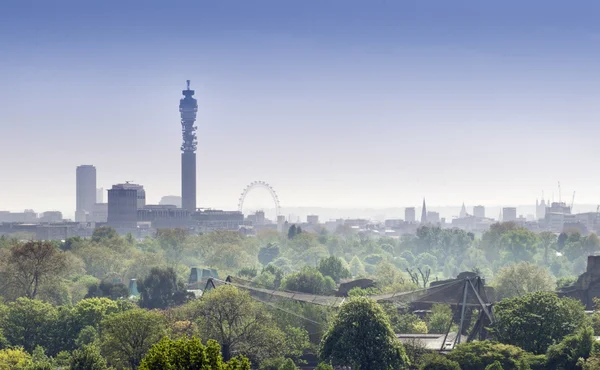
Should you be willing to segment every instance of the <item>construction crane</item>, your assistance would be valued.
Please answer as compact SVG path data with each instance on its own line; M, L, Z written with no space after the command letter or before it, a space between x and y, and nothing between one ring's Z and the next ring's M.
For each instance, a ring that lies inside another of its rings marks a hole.
M573 212L573 208L575 196L576 192L574 190L572 198L572 203L571 201L570 208L572 214Z

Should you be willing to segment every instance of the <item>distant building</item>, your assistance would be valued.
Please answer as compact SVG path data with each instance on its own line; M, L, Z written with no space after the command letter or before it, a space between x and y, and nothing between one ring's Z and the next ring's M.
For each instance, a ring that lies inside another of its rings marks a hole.
M183 208L181 207L182 203L182 199L181 196L178 196L170 195L168 196L163 196L159 202L159 205L173 205L177 207L178 208Z
M388 228L396 228L400 227L404 224L403 220L399 219L386 219L384 222L385 227Z
M467 217L468 214L467 213L466 208L464 202L463 202L461 210L459 214L459 218L463 218Z
M237 230L244 225L244 215L238 211L228 211L207 209L195 212L191 215L192 219L196 221L199 231L204 232L208 232L216 230Z
M485 218L485 207L481 205L479 205L473 207L473 216L477 218Z
M145 192L142 185L126 183L114 185L108 192L108 206L107 223L111 226L118 229L135 228L137 225L137 211L145 206Z
M517 220L517 211L515 207L504 207L502 210L502 221L505 222L516 222Z
M108 204L106 203L95 203L94 206L92 213L92 217L91 222L100 223L106 223L108 219Z
M319 216L317 215L307 215L307 223L310 224L315 224L313 225L319 224Z
M93 206L96 202L96 168L91 165L81 165L76 168L76 210L75 217L77 222L87 222L87 215L92 213Z
M541 220L545 219L546 211L546 207L547 205L543 197L541 200L542 201L538 203L538 201L536 198L536 218L537 220Z
M428 223L436 224L440 223L440 216L439 212L429 211L426 215L426 219Z
M421 216L421 223L427 223L428 221L426 205L425 198L423 200Z
M415 208L413 207L407 207L404 212L405 214L405 221L411 223L417 222L416 221L416 217Z
M147 205L144 207L137 210L137 222L150 222L153 228L188 228L191 224L190 212L172 205Z
M97 188L96 191L96 203L104 203L104 188Z
M38 220L42 223L58 223L63 221L63 217L61 212L57 211L49 211L42 213L40 218Z

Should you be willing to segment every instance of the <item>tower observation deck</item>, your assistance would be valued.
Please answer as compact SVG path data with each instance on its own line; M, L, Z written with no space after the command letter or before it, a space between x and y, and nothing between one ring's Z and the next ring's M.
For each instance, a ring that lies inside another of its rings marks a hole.
M195 121L198 107L197 100L192 97L195 92L190 89L190 80L187 80L187 89L182 91L184 97L180 101L179 109L181 118L182 132L182 137L183 141L181 146L182 156L182 208L192 212L196 211L196 156L197 142Z

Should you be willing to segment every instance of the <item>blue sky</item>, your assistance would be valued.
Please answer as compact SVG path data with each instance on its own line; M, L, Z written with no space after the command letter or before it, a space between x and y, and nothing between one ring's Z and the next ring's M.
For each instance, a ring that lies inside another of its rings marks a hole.
M253 1L4 1L0 3L0 151L0 209L59 209L68 214L75 208L75 167L80 164L97 165L99 187L131 179L145 185L150 202L180 191L180 127L177 106L186 79L191 79L199 100L198 202L199 206L235 208L240 191L252 180L266 180L277 190L283 206L379 207L419 205L422 197L437 205L476 204L512 205L533 202L544 189L548 195L560 180L567 191L577 190L578 202L600 203L597 171L600 87L600 4L596 1L355 1L351 0ZM256 194L247 204L257 206L269 201L265 194Z

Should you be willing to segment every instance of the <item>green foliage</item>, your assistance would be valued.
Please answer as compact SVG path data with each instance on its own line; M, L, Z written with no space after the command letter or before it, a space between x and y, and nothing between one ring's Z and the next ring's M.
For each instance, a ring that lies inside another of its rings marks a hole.
M485 370L504 370L502 366L499 361L495 361L495 362L485 367Z
M433 333L437 334L446 333L452 321L453 315L451 308L447 305L441 304L435 304L432 306L431 313L427 314L426 321L429 333Z
M174 269L170 267L166 268L160 268L156 267L151 269L149 275L145 277L142 281L138 282L138 289L140 293L140 299L139 303L140 307L152 309L157 308L164 309L173 306L183 304L192 298L192 293L188 293L185 289L183 282L179 281L176 273Z
M521 262L516 264L502 267L494 279L493 284L495 288L498 299L518 297L530 293L540 291L553 291L555 287L552 277L547 269L537 266L528 262Z
M85 298L102 297L107 297L115 300L129 297L129 289L123 283L119 282L113 282L106 280L104 280L99 283L92 284L88 286L88 291Z
M0 350L0 370L29 370L33 363L31 356L21 348L17 347L18 348L13 348Z
M418 316L411 312L404 313L400 313L397 307L391 303L384 303L380 305L384 311L388 316L392 328L395 333L414 334L428 334L428 329L427 324L421 320Z
M94 345L86 345L78 349L74 350L71 355L69 362L70 370L107 370L108 368L106 360L102 356L98 347Z
M518 347L511 345L487 341L474 341L456 346L456 348L447 355L448 359L457 362L460 366L462 370L479 370L484 369L488 366L493 364L498 361L504 370L518 370L522 359L528 363L534 361L534 356L530 354Z
M343 279L352 278L349 270L345 268L344 264L341 259L334 256L330 256L330 257L320 260L318 270L324 276L328 276L332 278L337 284Z
M592 352L592 347L595 340L593 329L590 327L583 327L573 334L565 336L559 343L551 345L548 349L547 354L547 364L548 368L557 369L572 370L579 369L578 363L579 359L587 359Z
M322 360L331 362L335 366L349 366L353 368L371 369L375 370L382 369L401 368L407 365L409 361L402 345L396 338L386 314L378 304L367 298L352 298L340 308L329 329L323 338L319 351L319 355Z
M245 358L241 357L231 360L227 363L223 362L219 345L213 340L208 340L206 347L198 338L182 338L175 340L165 337L150 349L142 361L139 370L177 370L200 369L223 370L250 370L250 362Z
M117 239L119 238L119 236L115 229L111 227L107 226L103 226L101 227L95 228L91 238L93 242L100 243L104 241Z
M289 359L286 359L282 366L281 365L280 370L294 370L298 369L292 360L288 358Z
M52 346L53 332L53 328L58 318L58 311L51 305L41 301L24 298L19 298L14 302L8 302L4 320L2 320L2 330L8 342L13 346L23 347L26 351L31 352L37 346L41 346L47 348Z
M101 324L102 330L102 351L110 361L111 365L116 365L126 367L135 370L139 365L146 352L166 334L164 318L160 313L138 309L135 309L111 315L104 319Z
M263 359L281 356L286 349L286 339L284 334L275 324L268 312L250 297L248 293L229 285L225 285L204 293L199 310L198 326L202 337L214 339L220 344L224 359L228 360L234 356L241 354L251 359L252 363L260 363Z
M320 362L315 369L316 370L334 370L332 366L326 363Z
M265 247L261 248L258 255L258 259L261 264L265 266L272 262L272 261L278 257L280 253L280 249L278 245L272 243L268 243Z
M458 363L449 359L442 355L436 354L429 354L424 356L423 356L419 370L461 370L461 369Z
M353 277L355 277L364 276L366 273L365 268L363 264L357 256L354 256L351 260L349 264L349 270Z
M523 296L510 299L505 299L496 304L495 309L496 321L492 328L495 336L500 342L515 345L537 354L545 353L549 346L555 341L559 341L567 335L572 333L586 323L584 308L581 303L570 298L558 298L555 293L545 292L528 293Z
M28 298L35 299L45 285L56 283L56 280L65 275L68 267L66 254L51 243L40 241L30 241L23 243L19 243L13 246L8 253L6 253L0 262L0 273L2 273L6 291L15 298L23 296Z
M336 289L335 283L331 277L324 277L322 273L318 270L310 267L304 267L301 271L289 275L285 277L282 283L283 289L293 291L314 294L326 294Z

